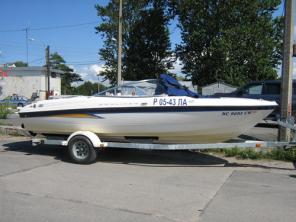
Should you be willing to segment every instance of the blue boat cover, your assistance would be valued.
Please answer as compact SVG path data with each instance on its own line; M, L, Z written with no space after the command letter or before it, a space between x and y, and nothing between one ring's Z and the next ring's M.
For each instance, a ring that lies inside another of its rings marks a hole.
M155 91L155 95L166 94L170 96L185 96L194 97L196 98L200 96L197 93L193 92L190 90L181 85L176 79L171 76L167 74L161 74L158 82L157 87Z

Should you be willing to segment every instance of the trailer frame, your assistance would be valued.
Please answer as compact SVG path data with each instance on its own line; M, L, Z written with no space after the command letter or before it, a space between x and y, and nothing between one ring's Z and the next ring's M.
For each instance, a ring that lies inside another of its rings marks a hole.
M55 145L68 146L70 157L73 151L74 153L71 143L74 139L80 138L82 142L85 142L90 145L90 150L95 149L108 149L112 148L123 149L155 150L169 150L173 151L182 150L191 150L224 149L241 148L239 149L254 148L258 148L265 149L263 148L276 149L280 148L287 149L296 146L296 127L294 124L294 119L290 118L285 121L277 121L278 125L288 128L292 131L291 141L268 141L248 140L241 142L210 143L188 144L171 144L149 143L121 142L105 142L101 141L98 135L92 132L88 131L78 131L71 134L67 139L63 138L55 137L36 137L32 138L32 145L34 146L42 144L51 145ZM93 161L96 157L91 157L92 161L78 161L72 158L73 161L77 163L89 163Z

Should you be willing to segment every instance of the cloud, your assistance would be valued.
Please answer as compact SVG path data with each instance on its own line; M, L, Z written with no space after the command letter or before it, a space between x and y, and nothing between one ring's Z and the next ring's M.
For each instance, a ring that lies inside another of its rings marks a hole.
M292 62L293 68L292 73L293 79L296 79L296 60L294 57L293 60L293 64ZM277 69L276 68L278 75L278 77L281 77L282 73L282 65L279 65Z
M99 81L102 82L103 78L104 77L100 76L100 73L105 70L105 68L103 64L92 64L90 65L78 66L72 65L69 67L73 68L76 73L80 74L82 78L84 81L97 82ZM178 58L173 64L173 68L169 70L169 71L178 75L182 75L182 69L183 65L181 61ZM110 82L106 81L105 80L104 84L108 84ZM79 83L75 83L75 85L79 85L82 84L81 82Z
M101 65L94 64L90 66L90 70L91 70L97 74L98 75L100 75L103 70L104 72L105 68L103 65Z
M97 76L104 70L104 66L101 64L102 65L94 64L90 64L92 65L76 66L78 67L73 66L73 67L75 71L76 72L81 75L81 76L84 81L97 82L98 82L99 78L101 81L101 77Z
M171 72L175 74L182 74L182 70L183 66L182 62L178 59L173 63L173 68L169 70Z

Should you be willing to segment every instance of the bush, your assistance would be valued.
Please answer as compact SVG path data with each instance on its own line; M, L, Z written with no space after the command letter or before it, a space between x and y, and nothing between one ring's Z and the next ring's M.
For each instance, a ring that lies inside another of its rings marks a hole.
M264 153L263 155L262 151L257 151L253 149L248 149L246 150L241 150L239 154L238 155L239 158L246 159L259 159L264 158Z
M296 148L293 148L285 151L280 149L274 150L273 150L268 154L270 159L280 160L291 161L296 161Z
M8 114L10 114L11 110L10 112L10 107L6 104L0 104L0 119L6 119Z
M225 156L228 157L232 157L236 156L240 153L240 149L236 148L231 148L233 149L227 149L223 150Z
M254 160L259 159L280 160L285 161L289 161L293 162L296 161L296 147L288 149L289 150L279 149L269 149L259 150L256 148L242 149L235 147L236 148L226 149L222 149L204 150L204 152L211 153L221 153L226 157L235 157L239 159L250 159Z
M245 149L234 148L230 149L215 149L215 152L224 154L225 157L236 157L242 159L270 159L274 160L291 161L296 161L296 148L292 148L287 150L281 149L273 149L265 150L251 149L253 148ZM211 150L207 150L208 152L212 152Z

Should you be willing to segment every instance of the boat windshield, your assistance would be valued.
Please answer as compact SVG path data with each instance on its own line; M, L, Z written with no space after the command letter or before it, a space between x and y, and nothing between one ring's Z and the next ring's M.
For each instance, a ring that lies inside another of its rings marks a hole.
M138 96L138 97L159 95L178 96L188 96L198 98L199 96L198 94L181 85L176 79L169 75L165 74L160 74L159 79L154 79L138 81L126 81L123 85L112 88L99 93L93 96Z
M93 96L140 96L138 97L147 96L151 96L155 95L155 91L157 86L157 80L155 79L149 79L151 80L133 81L126 81L122 84L124 85L114 87L98 93Z

